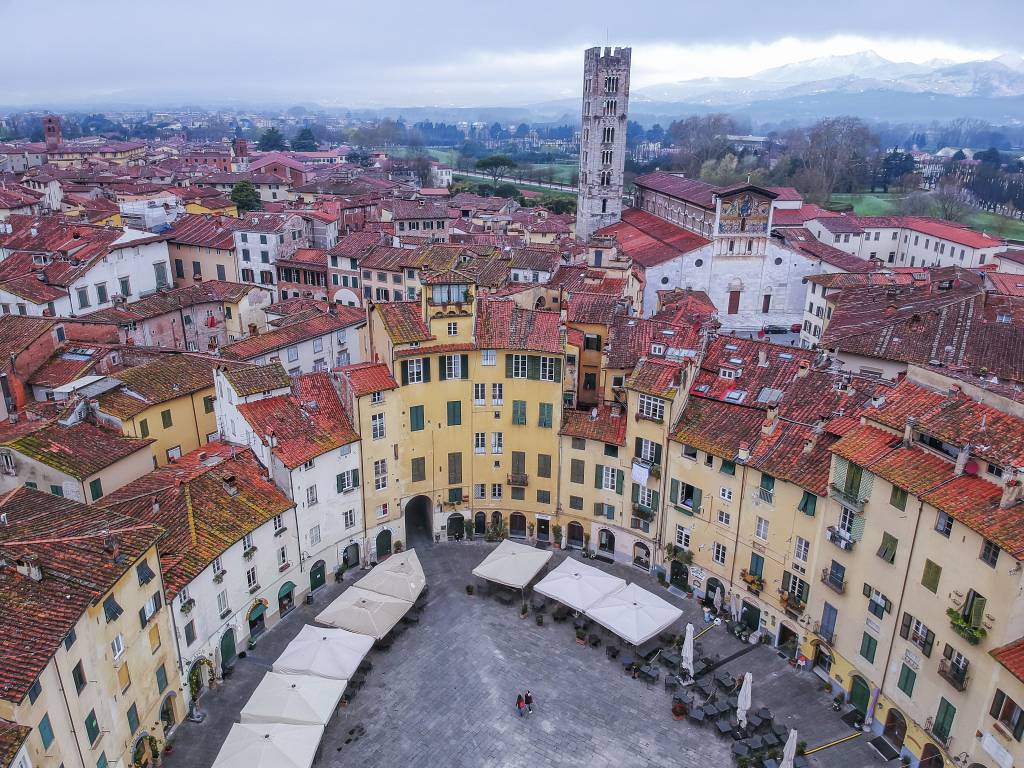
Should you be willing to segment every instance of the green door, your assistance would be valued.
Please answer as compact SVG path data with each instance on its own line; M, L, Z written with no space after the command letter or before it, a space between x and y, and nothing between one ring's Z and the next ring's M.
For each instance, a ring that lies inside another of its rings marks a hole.
M312 567L310 573L310 590L312 591L324 585L326 580L326 565L324 560L318 560Z
M852 677L850 696L850 702L862 715L866 716L870 700L870 690L867 684L859 677Z
M237 656L235 640L235 634L233 629L229 628L222 636L220 643L222 669L229 669Z
M392 541L391 532L385 529L379 532L376 539L376 553L378 560L382 559L391 554L392 548Z

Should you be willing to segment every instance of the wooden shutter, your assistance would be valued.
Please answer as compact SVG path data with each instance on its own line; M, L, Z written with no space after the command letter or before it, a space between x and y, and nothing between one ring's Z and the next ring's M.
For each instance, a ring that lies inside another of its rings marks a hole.
M443 381L447 380L447 375L446 356L441 356L438 358L439 364L439 380Z
M865 519L864 515L856 514L853 519L851 532L850 536L851 540L856 542L861 540L863 536L865 528Z
M552 358L554 373L555 381L559 383L562 379L562 360L559 358Z
M594 516L604 516L605 513L603 504L599 502L594 502Z
M975 593L973 601L971 604L969 619L972 627L978 628L982 626L987 601L985 597Z
M359 487L359 473L358 469L351 470L352 487Z
M661 444L655 444L654 449L654 453L653 464L661 466L662 452L662 448Z
M453 452L448 454L448 481L450 485L460 484L462 481L462 456L461 452Z
M467 354L460 354L460 378L466 381L469 377L468 375L469 365L469 359Z
M604 468L603 465L597 464L595 468L595 488L599 489L603 489L603 472Z
M624 488L624 472L621 470L616 470L616 487L615 489L617 494L622 495Z
M702 490L698 488L694 487L693 490L692 508L694 515L698 514L701 506L702 496Z
M430 358L422 358L422 376L423 382L428 382L431 380L430 367Z
M989 712L990 716L995 719L998 719L1000 715L1006 699L1006 694L999 689L996 689L995 695Z
M929 629L926 634L924 644L922 648L922 652L926 657L930 657L934 644L935 634Z
M679 481L676 479L670 479L670 500L673 504L677 504L679 500Z
M527 358L527 378L533 380L540 380L540 357L535 355L529 355Z
M922 580L922 585L936 594L942 570L941 566L935 563L930 560L926 560Z
M904 639L909 639L910 628L913 621L913 616L907 612L905 612L901 623L900 632L900 637Z
M634 456L638 458L642 457L643 438L639 437L635 437L635 449Z
M506 378L513 378L513 354L505 354L505 374Z
M638 503L640 487L635 481L632 485L631 495L631 499L633 503Z
M406 359L401 362L401 385L408 385L409 381L409 363Z
M872 594L872 588L866 581L863 585L862 593L865 598L870 598Z
M660 495L659 491L652 491L652 510L656 511L659 509Z

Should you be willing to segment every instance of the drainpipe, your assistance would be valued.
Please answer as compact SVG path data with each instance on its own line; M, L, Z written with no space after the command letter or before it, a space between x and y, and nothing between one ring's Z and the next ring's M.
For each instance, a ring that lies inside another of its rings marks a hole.
M903 581L897 606L893 618L893 628L889 643L889 648L887 653L881 681L873 696L869 710L865 717L865 726L869 726L873 721L879 695L884 687L888 676L889 666L892 656L899 619L903 612L902 607L906 593L908 578L909 566L914 553L921 515L923 508L923 502L919 501L919 506L915 520L914 531L907 559L907 566L903 574Z
M78 732L75 726L74 718L71 712L64 682L61 675L59 666L54 657L54 667L57 677L59 686L68 716L69 720L69 726L74 737L75 746L79 755L80 763L84 768L87 765L84 760L84 756L80 745Z
M304 560L303 556L297 511L298 501L295 499L293 478L294 474L294 470L289 470L289 495L293 501L293 515L295 523L295 534L297 546L300 572L304 572ZM273 466L273 459L271 455L271 466Z
M744 507L745 489L746 474L748 467L744 462L740 480L740 501L739 508L737 512L736 529L736 533L733 543L733 555L729 578L729 588L732 589L734 584L736 567L738 556L740 530L742 522L742 512Z

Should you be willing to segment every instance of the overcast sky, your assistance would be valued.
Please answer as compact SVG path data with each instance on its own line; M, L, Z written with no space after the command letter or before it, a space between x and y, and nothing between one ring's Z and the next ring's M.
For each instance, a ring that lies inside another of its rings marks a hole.
M404 0L201 0L0 0L3 64L0 68L0 105L58 106L123 101L151 104L247 102L269 104L319 103L327 106L516 105L578 95L583 49L596 43L633 46L633 88L706 76L743 76L770 67L824 55L872 50L892 60L921 62L934 57L963 61L1022 51L1020 0L776 0L772 3L724 3L688 0L634 0L618 3L595 0L414 1Z

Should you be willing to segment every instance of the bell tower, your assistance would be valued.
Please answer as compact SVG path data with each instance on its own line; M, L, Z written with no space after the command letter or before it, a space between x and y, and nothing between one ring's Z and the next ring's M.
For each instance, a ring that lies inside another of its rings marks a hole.
M580 163L576 231L578 237L586 241L594 231L620 221L624 181L623 176L626 144L631 48L594 47L585 51L581 127Z
M62 136L61 131L60 118L56 115L51 114L43 117L42 122L45 145L47 150L56 150L62 143Z

